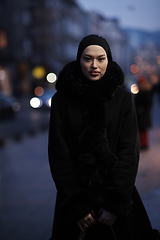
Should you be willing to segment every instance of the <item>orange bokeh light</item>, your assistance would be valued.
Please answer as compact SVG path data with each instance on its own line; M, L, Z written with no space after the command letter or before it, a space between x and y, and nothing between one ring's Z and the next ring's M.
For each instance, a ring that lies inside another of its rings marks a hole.
M35 95L40 96L42 96L44 92L44 89L42 87L38 86L39 87L36 87L34 91Z
M130 67L130 71L134 74L138 73L139 72L139 68L136 64L132 64Z

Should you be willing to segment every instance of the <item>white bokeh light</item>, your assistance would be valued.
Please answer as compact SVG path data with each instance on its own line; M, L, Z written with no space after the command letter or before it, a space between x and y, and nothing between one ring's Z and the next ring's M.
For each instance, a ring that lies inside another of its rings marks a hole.
M31 107L36 108L40 108L42 105L42 100L38 99L40 98L35 97L31 99L30 102Z
M46 103L48 107L51 107L51 98L47 100Z
M132 84L131 87L131 91L133 94L137 94L139 91L139 86L138 88L137 84Z
M50 83L54 83L57 79L57 77L55 73L49 73L46 77L47 81Z

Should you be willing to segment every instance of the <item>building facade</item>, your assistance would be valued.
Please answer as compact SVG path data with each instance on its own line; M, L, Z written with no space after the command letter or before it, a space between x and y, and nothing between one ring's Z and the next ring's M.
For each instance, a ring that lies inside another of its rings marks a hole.
M115 19L108 19L96 13L86 12L80 8L74 0L16 0L12 1L8 0L0 0L0 33L5 32L7 37L7 46L4 50L0 48L0 53L6 57L8 52L8 56L5 62L3 57L0 63L2 67L6 64L12 71L12 78L11 82L14 86L15 92L20 90L18 88L21 84L25 86L33 80L29 73L34 66L43 65L47 72L52 71L57 74L67 62L75 60L79 42L85 35L93 33L103 35L110 44L113 55L113 59L118 62L124 71L127 72L128 66L127 66L129 54L128 53L128 44L127 39L124 33L121 29L117 20ZM29 76L29 81L26 80Z

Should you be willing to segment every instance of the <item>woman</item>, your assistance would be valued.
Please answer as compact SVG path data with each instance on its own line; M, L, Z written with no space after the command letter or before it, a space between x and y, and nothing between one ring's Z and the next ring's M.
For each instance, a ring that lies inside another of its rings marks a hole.
M85 231L85 240L101 239L134 240L149 240L154 239L151 226L144 208L134 185L137 172L139 157L139 144L137 134L136 114L131 93L120 87L123 83L124 77L122 70L112 59L111 51L109 46L105 39L98 35L89 35L82 39L79 45L77 56L77 60L66 65L60 73L56 84L57 92L52 99L49 136L49 159L51 172L57 189L57 195L53 228L52 240L61 240L67 237L71 240L78 239L81 232Z

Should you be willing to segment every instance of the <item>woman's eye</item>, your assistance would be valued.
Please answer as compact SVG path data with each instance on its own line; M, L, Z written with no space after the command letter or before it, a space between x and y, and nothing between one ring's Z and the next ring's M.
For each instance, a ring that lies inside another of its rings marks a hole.
M87 62L91 60L91 58L87 57L83 58L86 60L84 61L88 61Z
M100 62L105 60L105 58L99 58L99 60Z

